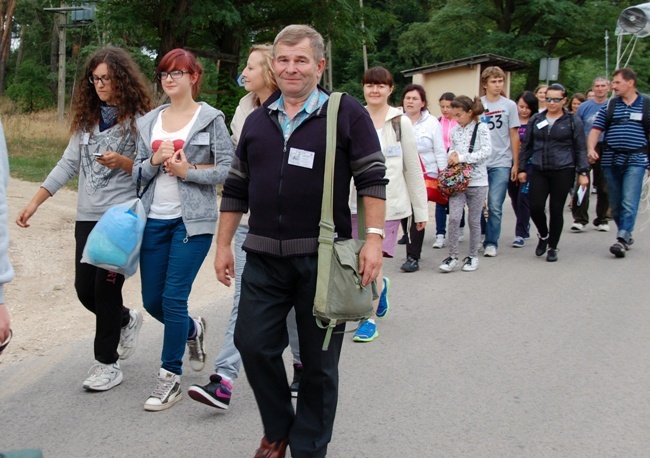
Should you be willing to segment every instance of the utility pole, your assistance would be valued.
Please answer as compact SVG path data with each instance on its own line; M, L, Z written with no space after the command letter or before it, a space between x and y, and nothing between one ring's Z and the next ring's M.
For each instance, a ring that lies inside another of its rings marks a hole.
M364 73L368 70L368 65L367 50L365 36L365 25L363 17L363 0L359 0L361 11L361 27L363 36L362 47L363 51L363 55Z
M326 56L326 66L327 72L326 70L325 86L328 90L333 91L333 77L332 50L332 44L331 39L328 39L325 50Z
M57 27L58 41L58 71L57 86L57 118L60 123L64 121L65 107L65 91L66 87L65 83L66 67L66 31L67 27L77 27L80 25L69 24L67 23L68 12L74 12L84 10L94 12L94 8L85 6L74 7L76 6L68 7L63 2L59 8L44 8L44 11L54 13L55 15L55 23ZM87 25L83 23L81 26Z
M609 54L608 45L609 39L608 30L606 30L605 33L605 76L609 81Z
M57 119L59 123L62 123L64 119L65 103L65 85L66 49L66 34L67 12L61 12L57 14L58 22L58 75L57 82L58 86L57 91ZM64 8L66 5L60 5Z

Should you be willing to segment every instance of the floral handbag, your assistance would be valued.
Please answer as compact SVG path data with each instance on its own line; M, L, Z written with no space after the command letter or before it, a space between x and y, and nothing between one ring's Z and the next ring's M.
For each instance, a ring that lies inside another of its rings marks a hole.
M451 196L465 191L469 185L471 172L472 168L470 164L466 163L460 163L449 166L438 175L438 187L441 193L446 196ZM469 147L468 154L471 154L474 148L479 123L477 123L474 128Z

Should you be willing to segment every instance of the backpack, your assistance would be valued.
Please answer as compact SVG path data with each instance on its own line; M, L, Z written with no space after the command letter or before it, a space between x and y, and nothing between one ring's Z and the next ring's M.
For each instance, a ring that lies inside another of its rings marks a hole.
M395 117L391 119L391 121L392 127L394 131L396 136L396 140L398 143L401 142L401 117Z
M643 99L643 109L642 107L643 116L642 121L646 137L650 137L650 97L640 94ZM607 106L607 114L606 118L604 131L607 131L612 123L615 109L616 100L621 97L617 96L609 99Z

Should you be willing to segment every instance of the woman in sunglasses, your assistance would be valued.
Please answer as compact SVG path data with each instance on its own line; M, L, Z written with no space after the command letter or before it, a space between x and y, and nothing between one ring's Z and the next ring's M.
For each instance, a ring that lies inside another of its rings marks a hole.
M566 100L566 90L561 84L554 84L548 87L546 95L546 109L534 115L530 119L519 159L519 169L518 178L521 184L529 180L529 194L531 217L537 228L539 241L535 253L537 257L547 253L547 262L557 262L558 245L563 226L563 211L576 171L579 175L578 185L585 188L588 183L587 175L588 171L585 136L581 119L568 112L564 107ZM526 165L530 159L532 166L531 177L527 176ZM547 200L549 200L549 221L547 221L545 210Z
M199 95L203 69L192 53L182 49L175 49L168 52L159 63L156 75L171 103L158 107L138 121L137 158L133 168L133 179L137 184L147 216L140 256L140 265L143 305L152 316L164 325L164 336L160 368L156 387L143 406L147 411L160 411L168 408L181 399L180 379L186 342L189 349L190 366L196 371L202 370L205 362L204 341L206 325L202 317L190 318L188 311L188 299L194 279L210 248L217 221L217 196L216 185L224 182L233 156L233 147L225 125L223 113L202 102L198 104L194 99Z
M29 221L40 205L52 196L72 178L78 174L78 201L75 228L75 290L82 305L96 315L94 354L96 361L83 384L87 391L106 391L122 382L123 376L118 359L126 359L133 353L143 316L135 310L130 310L123 305L122 288L125 279L123 275L81 262L83 250L90 232L104 213L111 207L133 198L136 191L131 176L135 155L136 119L150 110L152 106L144 78L130 55L124 50L110 46L98 51L89 57L74 94L71 130L72 136L62 157L25 208L21 210L16 221L20 227L30 227Z

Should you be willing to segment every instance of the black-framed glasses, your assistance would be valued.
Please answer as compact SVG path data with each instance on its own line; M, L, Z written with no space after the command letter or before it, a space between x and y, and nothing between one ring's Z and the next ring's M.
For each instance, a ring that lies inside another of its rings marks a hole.
M88 79L91 84L96 85L101 81L103 85L107 84L111 81L111 77L107 75L99 77L92 75L90 75Z
M547 104L548 103L559 103L565 98L552 97L554 98L548 97L546 99Z
M182 78L184 74L188 74L191 72L180 70L174 70L170 72L161 72L156 75L157 79L161 81L167 79L168 76L171 76L173 80L174 79L178 79Z

